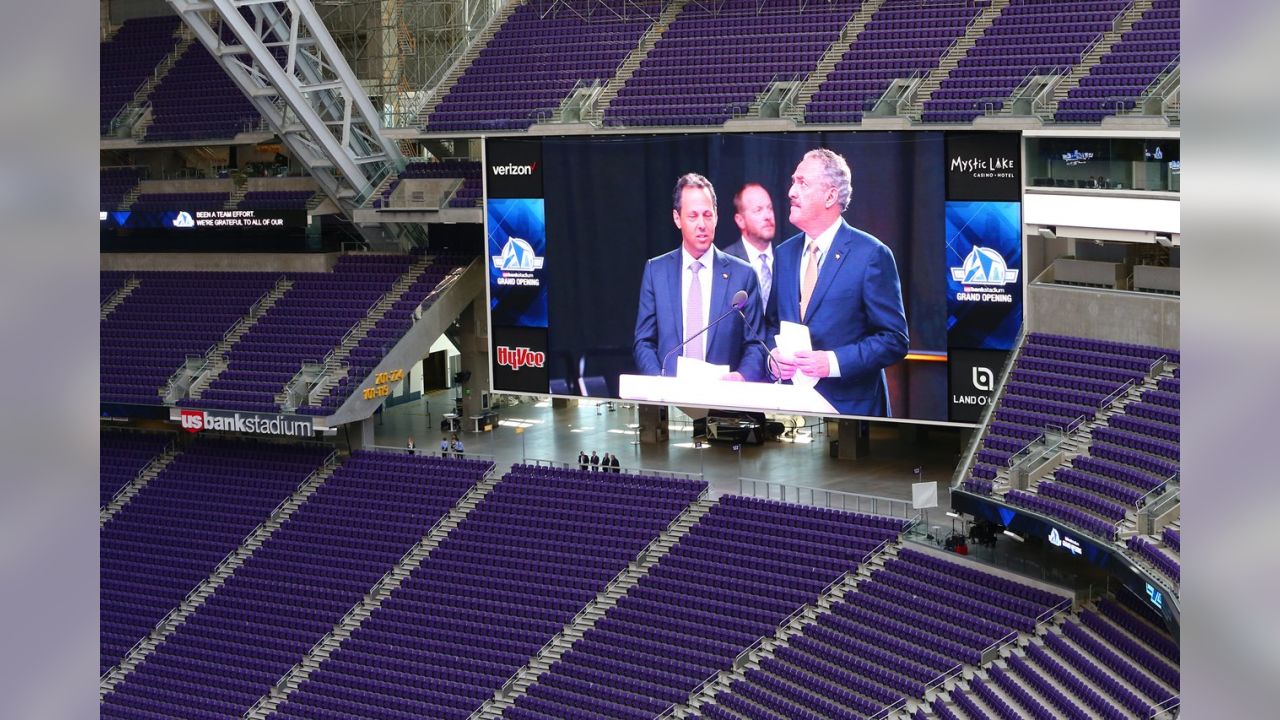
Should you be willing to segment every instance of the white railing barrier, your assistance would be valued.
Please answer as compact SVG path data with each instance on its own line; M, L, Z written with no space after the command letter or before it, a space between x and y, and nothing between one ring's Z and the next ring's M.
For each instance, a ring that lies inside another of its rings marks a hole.
M1158 704L1152 706L1147 716L1148 720L1161 720L1165 718L1172 718L1177 717L1177 711L1180 706L1180 696L1174 696Z
M739 492L743 495L779 500L796 504L835 508L856 512L865 512L910 520L917 516L910 500L900 499L768 481L745 477L739 477ZM864 506L871 506L868 511ZM883 505L887 510L881 511Z
M456 454L452 451L442 451L429 446L412 448L381 445L368 445L365 449L396 453L403 453L423 457L453 458ZM462 459L486 460L491 464L490 471L496 464L496 456L491 454L468 452L464 450Z

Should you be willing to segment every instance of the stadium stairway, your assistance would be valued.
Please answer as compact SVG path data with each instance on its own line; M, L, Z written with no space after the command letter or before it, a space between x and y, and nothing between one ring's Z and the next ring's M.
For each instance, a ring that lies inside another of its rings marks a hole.
M1105 32L1101 39L1082 56L1080 62L1071 67L1071 71L1057 83L1053 90L1051 100L1040 112L1041 120L1052 121L1062 100L1067 98L1070 92L1079 86L1081 81L1121 39L1144 15L1152 6L1152 0L1134 0L1117 19L1111 30ZM1008 104L1005 109L1005 114L1012 113L1012 104Z
M1165 579L1176 595L1179 591L1180 581L1180 520L1161 527L1159 534L1142 535L1135 532L1127 541L1127 545L1135 562L1147 568L1149 572Z
M207 578L194 588L179 605L162 618L150 633L131 648L116 666L107 671L99 682L99 700L110 693L176 629L212 595L311 495L315 493L340 465L335 451L326 460L324 464L305 479L290 497L281 502L269 517L248 534L238 548L223 559Z
M415 316L414 322L386 353L365 378L361 378L361 384L379 372L411 366L417 360L427 355L430 347L476 297L483 299L487 263L485 257L473 261L463 269L456 270L438 285L435 291L424 300L420 317ZM371 401L365 400L357 388L329 415L330 426L362 419L372 411ZM333 385L329 384L323 394L309 393L312 403L322 403L325 395ZM317 385L324 386L327 379L323 376L317 379Z
M338 650L342 643L415 571L502 479L492 469L417 543L404 555L399 563L382 577L366 594L362 602L352 608L285 676L243 716L249 720L262 720L270 716L327 659Z
M171 70L174 65L187 51L195 41L194 32L184 24L179 24L174 33L178 41L171 51L158 62L150 77L138 88L128 104L118 112L107 132L112 135L125 131L125 125L129 126L127 132L139 141L145 134L145 127L141 135L137 134L137 128L143 117L149 117L149 113L144 112L151 93Z
M792 640L803 635L806 628L814 624L821 616L830 612L833 604L840 602L845 595L856 591L859 582L870 577L878 569L883 567L886 560L895 557L902 546L902 540L898 539L866 560L853 572L848 573L829 586L826 592L812 604L804 607L788 621L781 625L773 637L761 639L757 644L740 654L731 670L723 671L715 678L692 693L686 705L675 710L671 716L675 718L703 717L698 711L700 707L717 704L715 696L728 690L733 683L744 680L748 671L759 669L762 661L774 657L780 648L789 647ZM849 714L856 712L851 708L844 708Z
M1059 717L1076 718L1097 717L1145 720L1178 705L1179 686L1176 660L1160 653L1166 646L1176 648L1164 633L1111 600L1103 600L1108 608L1104 613L1098 604L1089 603L1070 616L1059 617L1036 633L1002 649L998 658L957 680L929 700L929 711L913 715L921 718L1011 717Z
M167 467L180 452L178 448L171 446L145 466L139 473L136 478L120 489L100 511L100 528L104 525L151 481Z
M458 80L476 59L519 6L524 5L524 0L510 0L495 12L484 29L476 37L469 47L456 60L448 72L435 88L425 88L433 94L418 115L419 126L426 126L428 118L449 93Z
M1065 458L1061 465L1030 486L1030 490L1037 491L1041 482L1056 480L1054 473L1061 469L1072 469L1075 459L1088 455L1094 433L1100 428L1110 427L1110 419L1125 414L1125 410L1129 405L1140 401L1145 392L1156 389L1160 379L1173 378L1172 366L1167 366L1159 375L1146 377L1142 384L1133 386L1113 403L1100 411L1095 419L1085 423L1074 433L1064 439L1059 449L1065 453ZM1122 541L1139 534L1137 512L1137 508L1129 508L1117 529L1117 539Z
M368 334L371 329L384 317L385 313L399 301L419 277L433 262L432 256L421 257L394 283L389 291L372 307L367 315L347 334L325 362L325 373L309 394L311 404L318 404L349 373L345 363L350 354ZM286 390L276 397L276 401L287 411L295 410L297 406L288 402L292 394Z
M136 185L123 195L121 201L115 209L127 211L136 202L142 191L141 180Z
M242 176L238 176L233 179L233 187L224 206L223 210L236 210L248 191L248 186L247 177Z
M1065 453L1061 467L1070 467L1069 462L1087 452L1095 430L1101 427L1107 427L1111 418L1123 414L1127 406L1140 400L1142 393L1157 389L1161 381L1175 378L1177 365L1167 362L1154 374L1143 378L1142 384L1134 384L1123 393L1112 398L1110 403L1100 408L1095 417L1083 423L1072 432L1062 437L1058 444L1044 449L1040 454L1045 457L1051 456L1058 451ZM1010 467L1000 467L992 481L993 487L990 493L1003 496L1010 488ZM1009 377L1001 379L991 406L994 410L1000 408ZM1008 361L1008 368L1017 368L1025 342L1019 342L1012 357ZM991 425L986 422L983 435L975 443L981 448L990 433ZM964 467L965 477L970 477L973 466ZM1032 464L1039 461L1033 458Z
M512 705L586 633L677 544L717 502L704 496L685 510L622 571L555 636L545 644L541 651L507 681L492 698L471 715L477 720L490 720L501 717L504 710Z
M852 47L874 14L883 4L885 0L865 0L842 30L838 40L830 46L819 61L814 70L808 75L797 93L794 104L785 112L785 116L799 123L804 121L806 107L820 87L825 82L835 67Z
M128 298L130 294L140 286L141 282L135 277L130 277L118 291L117 291L100 306L100 321L106 320L109 315L122 303Z
M842 703L824 691L829 716L886 718L909 713L917 705L958 679L977 671L977 662L961 663L937 675L928 683L903 675L899 686L885 680L918 662L919 658L898 657L900 664L885 674L879 673L876 657L855 656L837 645L839 633L831 634L830 617L845 622L840 606L855 606L863 598L886 600L881 594L862 589L867 582L882 588L896 586L891 582L881 583L878 577L889 565L902 563L902 551L909 546L899 539L869 558L780 628L778 633L744 652L734 663L734 667L691 695L689 703L670 714L672 718L701 717L726 718L772 717L779 709L763 704L780 698L803 703L819 697L813 691L825 683L827 688L851 691ZM1045 610L1032 626L1030 620L1021 632L1009 633L972 657L988 664L1016 642L1023 641L1043 631L1071 607L1071 600L1062 595L1055 605ZM930 549L923 553L919 546L911 545L912 558L930 556L935 565L954 564L956 574L982 567ZM843 675L844 681L825 675L822 666L806 665L805 658L821 657L832 667L854 672ZM859 678L876 678L872 684L856 688L844 683ZM921 611L929 603L917 596L911 610ZM867 701L871 695L892 687L880 700ZM772 695L755 694L762 687L772 690ZM896 702L885 703L893 695L900 696ZM933 602L935 614L943 606ZM913 684L915 693L903 689ZM853 664L844 664L839 658L845 658ZM887 651L881 658L896 655ZM818 709L809 704L805 711ZM864 703L859 708L848 703Z
M598 125L603 122L604 115L622 87L629 81L646 57L690 0L672 0L666 4L657 20L646 31L637 47L626 57L615 76L609 80L602 89L591 110L583 114L584 120Z
M171 379L168 385L163 391L166 403L176 402L182 395L173 396L179 392L183 383L189 383L185 395L198 400L202 393L228 366L226 356L229 351L293 286L293 281L282 276L270 292L245 315L208 354L202 367L193 377L181 378L182 369Z
M963 34L941 59L938 65L924 77L911 101L907 104L906 115L918 121L921 117L925 104L961 61L976 44L978 38L986 32L1009 4L1011 0L991 0L990 4L975 18Z

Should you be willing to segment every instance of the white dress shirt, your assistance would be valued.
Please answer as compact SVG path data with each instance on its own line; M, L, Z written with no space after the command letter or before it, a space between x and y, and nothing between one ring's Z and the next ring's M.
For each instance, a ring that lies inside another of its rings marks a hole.
M774 273L775 263L772 243L768 244L764 250L759 250L743 237L742 242L749 263L755 271L762 290L761 295L762 307L767 305L768 297L763 292L763 267L766 262L772 283L776 283L776 277ZM760 257L763 253L766 259L762 262Z

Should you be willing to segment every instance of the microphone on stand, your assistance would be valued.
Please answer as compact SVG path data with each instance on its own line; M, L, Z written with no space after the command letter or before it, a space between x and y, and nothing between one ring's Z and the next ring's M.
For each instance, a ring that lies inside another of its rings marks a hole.
M759 339L754 340L765 350L766 366L766 372L772 377L772 381L775 385L781 382L781 377L777 362L773 357L766 343ZM746 324L746 319L742 307L737 307L737 311ZM768 366L771 362L773 365L773 370Z
M738 290L733 297L730 308L698 332L670 350L663 358L660 370L660 375L665 376L666 363L672 355L683 348L690 342L705 333L735 311L741 313L747 302L749 296L745 290Z

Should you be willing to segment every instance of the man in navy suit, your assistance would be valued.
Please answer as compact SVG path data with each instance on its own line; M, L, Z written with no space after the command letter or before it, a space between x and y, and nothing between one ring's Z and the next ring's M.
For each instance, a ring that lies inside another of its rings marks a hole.
M774 265L774 250L773 241L776 235L776 218L771 198L767 190L758 183L751 182L742 186L734 197L735 212L734 220L741 233L741 239L726 248L725 252L746 261L755 270L760 288L760 302L762 309L766 306L773 285Z
M649 375L675 375L676 354L730 367L725 379L756 381L765 379L766 356L763 345L763 311L756 298L759 292L756 275L748 264L716 249L713 244L717 220L715 189L705 177L691 172L677 180L673 198L673 220L682 237L681 247L647 261L642 280L634 338L633 354L639 373ZM731 310L732 297L742 289L749 297L740 314ZM697 334L723 315L724 319L701 335Z
M902 360L908 351L908 331L896 263L890 250L876 238L847 224L841 216L851 197L851 172L843 157L825 148L807 152L791 177L789 221L803 231L777 246L775 283L766 313L767 339L772 347L781 320L807 325L813 350L787 355L774 348L772 354L783 380L799 374L818 379L815 388L841 415L891 416L884 368Z

